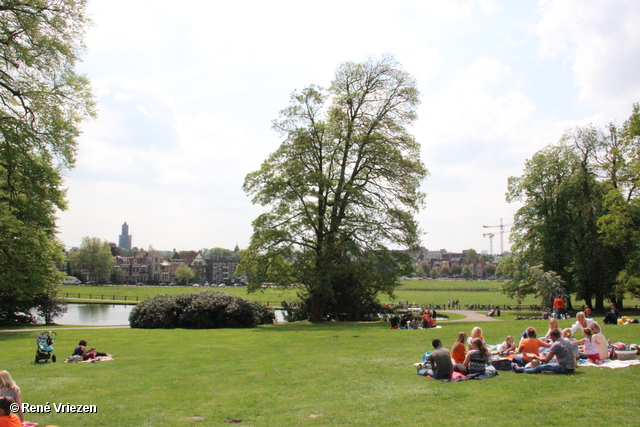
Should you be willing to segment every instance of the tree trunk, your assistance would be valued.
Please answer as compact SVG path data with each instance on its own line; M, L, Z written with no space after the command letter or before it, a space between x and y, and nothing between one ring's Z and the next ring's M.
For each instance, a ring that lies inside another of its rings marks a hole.
M310 316L309 320L312 322L317 323L323 322L324 318L323 319L324 311L324 300L322 296L315 293L311 294L311 299Z
M602 294L598 293L597 292L595 296L596 302L594 311L599 312L603 312L605 311L604 302L604 298Z

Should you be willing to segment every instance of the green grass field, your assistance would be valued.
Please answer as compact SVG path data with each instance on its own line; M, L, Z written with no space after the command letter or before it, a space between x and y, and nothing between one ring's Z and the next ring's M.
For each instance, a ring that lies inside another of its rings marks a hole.
M431 304L443 306L450 300L459 300L463 310L466 305L504 305L515 306L516 302L500 292L501 281L434 280L424 281L401 281L402 285L395 290L396 299L391 299L385 295L381 295L381 302L395 304L402 300L411 303L427 306ZM252 300L256 300L271 306L279 306L282 300L293 300L297 299L295 290L282 290L270 288L254 293L248 293L247 288L241 287L210 288L194 287L101 286L89 286L59 285L59 296L89 301L89 296L94 300L114 300L139 301L145 298L159 294L173 294L189 292L200 292L213 289L222 291L245 297ZM524 309L540 301L533 296L529 296L521 303ZM625 300L625 307L633 308L640 307L640 300L630 298ZM573 300L574 308L581 308L584 302Z
M1 368L8 370L22 389L23 401L33 405L60 403L96 405L97 414L26 414L26 420L45 425L143 426L228 425L228 420L241 420L244 426L398 426L478 424L496 426L522 424L522 419L535 418L536 425L633 425L638 416L636 387L640 376L640 365L624 369L580 368L572 376L530 375L501 372L499 377L480 381L445 383L418 376L413 365L430 346L431 339L438 337L450 348L459 330L470 331L476 324L464 322L441 322L442 329L420 330L390 330L387 323L332 323L317 325L302 322L259 327L246 330L206 330L60 329L55 352L60 359L70 354L80 338L86 339L90 346L118 355L114 361L91 364L34 363L36 331L0 332ZM534 325L543 334L547 328L547 321L519 321L507 316L500 321L479 323L489 344L498 344L507 335L519 335L527 326ZM612 342L640 343L640 325L616 326L603 325L604 333ZM560 321L562 327L570 326L570 320Z

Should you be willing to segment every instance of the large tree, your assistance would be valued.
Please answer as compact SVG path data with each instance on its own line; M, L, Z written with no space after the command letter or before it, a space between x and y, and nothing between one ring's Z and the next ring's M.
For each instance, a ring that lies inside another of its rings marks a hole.
M565 134L559 144L550 146L537 153L526 164L523 176L510 178L507 200L525 202L516 214L512 231L513 255L501 261L502 268L513 278L503 287L506 292L521 297L528 293L534 293L531 267L538 266L542 272L556 272L568 295L574 293L590 306L595 299L595 310L603 310L605 298L621 304L625 292L634 292L638 274L637 266L640 244L640 213L638 201L640 177L640 144L634 126L638 121L638 105L635 105L633 114L620 129L612 123L605 129L588 126L579 127Z
M71 267L75 274L79 274L83 270L87 272L89 278L94 280L99 283L103 279L109 278L116 262L115 258L112 254L111 247L107 241L96 237L83 237L81 246L78 251L71 251L68 256Z
M74 165L79 126L82 119L93 114L93 102L88 81L74 72L74 67L83 48L82 40L87 20L84 0L3 0L0 5L0 271L0 319L12 317L15 312L27 312L36 302L36 295L46 292L61 280L53 262L62 262L62 246L55 236L55 211L66 207L62 173Z
M406 255L387 251L387 246L418 249L419 227L414 217L423 203L425 195L420 191L420 182L429 174L420 159L420 145L406 129L416 118L415 108L420 100L415 81L390 55L360 63L346 62L339 66L328 91L314 85L292 94L290 106L281 112L281 119L274 122L274 128L284 136L283 144L262 164L260 169L247 175L243 188L253 199L253 203L269 208L253 222L254 230L249 248L243 255L238 271L247 273L250 289L259 289L265 281L284 287L297 287L308 302L311 321L320 321L327 316L341 317L340 313L351 308L339 304L340 300L359 301L354 307L374 299L378 292L392 293L397 281L397 272L411 273L411 262Z

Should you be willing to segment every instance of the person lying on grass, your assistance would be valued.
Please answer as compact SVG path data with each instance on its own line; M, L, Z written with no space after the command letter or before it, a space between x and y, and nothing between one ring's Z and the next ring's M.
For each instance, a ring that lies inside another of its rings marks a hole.
M575 367L575 358L572 344L567 340L562 337L562 332L559 329L553 330L550 336L553 343L550 348L550 350L544 358L533 355L533 360L539 360L541 364L537 367L524 369L515 363L512 364L512 369L517 373L537 374L543 372L563 374L573 374ZM556 356L558 363L548 363Z

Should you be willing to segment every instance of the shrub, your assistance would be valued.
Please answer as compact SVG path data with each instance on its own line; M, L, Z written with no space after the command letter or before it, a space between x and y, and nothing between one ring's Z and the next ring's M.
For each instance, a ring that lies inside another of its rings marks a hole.
M241 297L218 291L204 291L206 292L171 295L160 295L144 300L133 309L129 317L130 327L135 328L176 328L199 329L230 328L248 328L264 324L271 324L276 320L273 310L255 301L250 301Z

